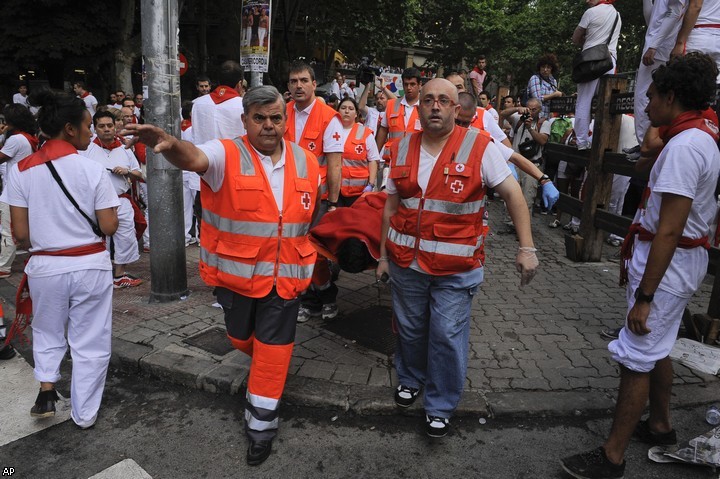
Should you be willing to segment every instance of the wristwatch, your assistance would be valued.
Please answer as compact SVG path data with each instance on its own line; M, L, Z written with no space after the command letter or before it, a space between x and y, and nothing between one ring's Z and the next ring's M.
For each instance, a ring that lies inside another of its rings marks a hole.
M336 207L338 206L338 202L336 201L329 201L329 200L327 201L328 207Z
M645 294L639 287L634 291L634 296L637 302L651 303L653 301L654 297L654 293L652 294Z
M551 181L550 177L548 175L544 174L543 174L538 181L541 185L543 181Z

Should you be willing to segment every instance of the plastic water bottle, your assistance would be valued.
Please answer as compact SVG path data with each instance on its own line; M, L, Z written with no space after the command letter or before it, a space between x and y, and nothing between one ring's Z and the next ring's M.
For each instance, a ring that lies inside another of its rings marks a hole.
M717 405L713 405L707 410L706 415L706 420L710 425L715 426L720 425L720 410Z

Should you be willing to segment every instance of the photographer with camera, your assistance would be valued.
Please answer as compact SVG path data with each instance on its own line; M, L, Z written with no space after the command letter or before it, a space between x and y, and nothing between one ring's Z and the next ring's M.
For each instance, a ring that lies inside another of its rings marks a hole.
M365 120L364 124L375 134L376 134L384 114L388 100L398 98L395 94L387 88L382 77L377 77L381 85L381 89L374 93L374 106L367 106L370 91L375 89L376 81L375 73L368 76L360 76L364 73L362 71L358 78L359 82L363 84L364 88L358 103L359 110Z
M542 149L549 139L550 131L550 124L539 117L543 106L537 98L530 98L527 103L527 107L509 108L501 112L501 118L506 112L515 111L508 117L512 126L510 133L513 149L532 162L541 169ZM536 179L522 171L518 171L518 180L522 189L524 197L531 212L535 201L538 184Z

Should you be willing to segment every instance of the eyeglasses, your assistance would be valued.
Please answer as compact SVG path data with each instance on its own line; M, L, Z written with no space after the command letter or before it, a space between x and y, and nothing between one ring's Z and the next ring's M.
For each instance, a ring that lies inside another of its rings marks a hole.
M472 121L463 121L459 119L456 118L455 120L455 124L462 127L467 128L470 126L471 122Z
M284 119L283 115L280 114L267 116L268 115L253 114L251 118L252 118L253 122L259 125L264 124L269 117L271 122L275 125L281 124Z
M449 98L444 96L436 99L432 97L428 96L422 99L421 102L422 105L427 108L432 108L436 103L443 108L447 108L456 104Z

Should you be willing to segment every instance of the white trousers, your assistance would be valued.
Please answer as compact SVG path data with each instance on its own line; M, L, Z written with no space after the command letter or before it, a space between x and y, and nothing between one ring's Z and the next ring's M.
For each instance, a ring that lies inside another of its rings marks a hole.
M71 386L71 415L75 423L82 427L89 427L95 422L102 398L111 352L112 312L112 272L108 270L82 270L74 272L29 279L29 285L33 306L33 319L32 324L33 338L34 376L37 381L56 383L60 378L60 365L69 343L73 360ZM67 343L65 335L67 328Z
M577 84L577 93L575 113L574 130L576 134L577 142L578 146L590 144L589 133L589 127L592 115L591 109L592 101L598 87L600 78L587 82ZM613 59L613 68L609 70L606 74L610 74L614 73L615 67L615 59Z
M184 214L185 236L185 242L190 241L192 237L190 231L192 227L193 217L193 208L195 199L196 191L190 188L189 181L184 179L183 184L183 198Z
M16 256L16 246L12 236L10 211L9 204L0 201L0 223L2 226L2 230L0 233L0 272L5 272L9 273Z
M264 45L264 41L267 33L267 29L265 28L258 28L259 47L263 47Z
M146 207L143 212L147 225L147 226L143 234L143 246L149 249L150 245L150 236L149 232L150 228L149 213L149 202L147 188L147 183L143 182L139 182L138 185L139 188L138 193L144 203L145 203Z
M622 212L624 204L624 199L630 184L630 177L617 174L614 174L613 179L610 199L609 201L607 210L618 215L622 215ZM611 233L610 238L621 240L624 238Z
M645 110L649 102L646 94L649 87L652 82L652 72L667 62L656 59L654 64L650 66L646 66L641 62L637 70L634 98L635 131L638 144L642 145L643 140L646 133L651 124L648 116Z
M114 249L114 263L124 265L132 263L139 259L139 253L137 241L135 234L134 217L134 212L130 201L126 198L119 198L120 202L118 209L118 216L119 224L116 233L112 236L112 240ZM108 241L108 248L110 247Z
M691 31L686 44L686 53L689 52L698 51L707 54L715 61L720 71L720 28L696 28ZM720 73L717 77L716 82L720 84Z

